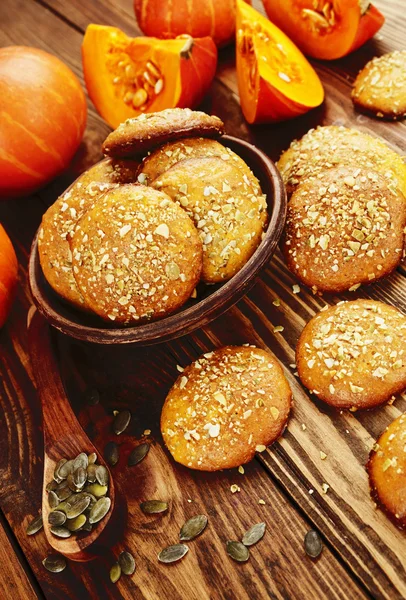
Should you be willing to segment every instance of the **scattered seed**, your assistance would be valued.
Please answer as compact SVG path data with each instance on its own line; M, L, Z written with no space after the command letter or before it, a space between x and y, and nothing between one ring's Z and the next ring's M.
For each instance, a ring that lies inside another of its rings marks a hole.
M131 415L130 411L126 410L119 412L115 417L113 423L113 430L116 435L119 435L125 431L129 424L131 419Z
M102 497L97 501L91 509L89 515L89 523L92 524L96 523L103 519L109 510L111 505L111 500L107 497Z
M26 534L30 536L35 534L43 528L43 519L41 514L36 517L27 525L26 530Z
M48 502L49 506L51 509L55 509L58 505L59 503L59 499L57 495L54 491L50 491L49 493L48 491Z
M103 465L98 465L96 469L95 475L98 482L101 486L107 486L109 481L109 474L107 468Z
M68 520L66 524L67 529L72 532L74 532L78 531L83 528L87 520L87 516L83 514L79 514L76 518Z
M54 573L58 573L62 571L66 568L66 559L62 555L58 554L54 554L45 558L42 563L46 569L50 572Z
M63 511L55 510L51 512L50 511L48 518L48 523L53 526L59 526L63 525L66 521L67 518L65 513Z
M263 521L254 525L245 533L242 539L242 543L246 546L251 546L255 544L260 540L261 540L265 533L266 525Z
M85 403L91 406L97 405L99 403L100 399L100 395L97 389L93 388L90 388L85 391L84 395L84 399Z
M143 512L147 514L153 514L165 512L168 508L168 503L163 501L155 500L148 500L150 501L141 502L140 507L142 511Z
M186 555L189 549L185 544L175 544L177 545L172 545L165 548L158 554L158 561L168 564L178 561Z
M71 536L71 532L65 527L61 526L52 526L50 529L51 533L56 536L62 538L68 538Z
M191 541L203 532L207 525L208 521L207 516L203 515L196 515L184 523L180 531L180 541Z
M119 459L119 449L118 445L114 442L110 441L106 445L104 449L104 456L106 460L109 465L114 466L118 463Z
M243 543L235 541L227 541L226 548L227 552L231 558L238 562L246 562L249 558L250 554L248 549Z
M134 558L133 557L129 552L125 551L124 551L119 555L118 562L121 568L121 571L126 575L132 575L135 571L136 567Z
M309 557L313 558L317 558L321 554L323 547L322 541L320 536L317 531L311 530L306 533L304 540L304 545L306 553Z
M121 568L119 564L117 563L115 563L112 567L110 571L110 579L112 583L116 583L120 578L121 574Z
M148 443L143 443L134 448L131 452L128 459L128 466L134 466L143 460L149 452L150 446Z

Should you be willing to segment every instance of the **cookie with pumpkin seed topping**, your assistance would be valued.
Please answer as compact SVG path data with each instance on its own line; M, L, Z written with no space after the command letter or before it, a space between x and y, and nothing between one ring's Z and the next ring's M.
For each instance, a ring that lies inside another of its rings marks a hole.
M121 184L135 182L139 162L131 160L120 160L106 159L96 164L81 175L48 209L43 216L38 241L39 258L44 275L51 287L62 297L77 307L83 309L87 308L84 299L77 286L72 270L72 259L68 238L73 234L77 222L95 201L108 190Z
M288 195L290 196L302 180L310 176L314 176L327 169L339 166L357 167L376 171L383 175L390 185L400 190L406 198L406 168L403 158L378 138L355 129L331 125L333 126L322 126L312 129L299 140L293 141L289 149L282 154L277 164L287 188Z
M178 309L188 300L200 278L202 263L202 245L197 231L187 214L165 194L148 187L128 184L106 192L81 219L70 242L72 254L73 271L77 285L89 308L104 319L126 324L143 322L162 318Z
M202 280L206 283L216 283L228 280L244 266L260 244L267 219L267 210L266 197L251 185L250 181L231 161L216 157L183 159L177 163L151 183L152 187L162 190L181 206L193 220L200 234L203 244L203 263Z
M153 113L144 113L123 123L107 137L103 145L103 151L106 155L120 158L146 154L150 150L167 142L187 137L210 137L215 138L224 134L224 124L218 117L198 111L193 111L188 108L172 108Z
M406 528L406 413L403 413L388 426L374 446L367 466L372 496L377 503L392 519L401 528Z
M352 98L355 106L363 112L371 113L379 118L396 119L403 118L406 114L406 51L395 51L372 59L359 73L354 83Z
M386 402L395 394L406 389L406 316L392 306L376 301L359 299L354 301L342 302L316 315L305 327L299 339L296 350L296 363L301 382L320 399L337 408L370 408Z
M161 416L161 429L164 441L176 461L190 468L206 471L213 471L236 467L252 460L256 451L261 451L279 437L286 426L292 402L291 390L280 365L271 353L252 346L229 346L203 355L183 371L171 389L165 401Z
M287 219L281 245L288 267L300 280L315 291L335 293L355 289L361 284L373 282L391 273L401 261L403 254L406 219L406 204L402 196L396 189L389 187L384 177L372 170L342 167L321 172L318 176L306 178L296 189L289 202Z

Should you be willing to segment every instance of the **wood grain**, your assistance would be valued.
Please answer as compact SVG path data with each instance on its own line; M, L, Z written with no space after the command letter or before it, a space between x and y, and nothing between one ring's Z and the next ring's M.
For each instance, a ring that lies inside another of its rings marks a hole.
M34 600L39 597L34 589L32 584L23 567L19 560L18 555L3 526L0 518L0 562L2 566L0 570L0 596L5 599L12 598L24 598L24 600Z

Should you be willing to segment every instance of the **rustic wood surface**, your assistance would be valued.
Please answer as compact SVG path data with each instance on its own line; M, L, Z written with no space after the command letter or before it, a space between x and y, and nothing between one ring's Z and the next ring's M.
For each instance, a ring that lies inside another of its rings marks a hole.
M406 409L406 396L398 397L393 405L362 413L338 412L310 397L294 375L294 347L304 324L323 306L345 298L366 297L382 300L406 311L406 281L402 267L387 280L338 297L315 297L303 286L299 295L292 294L294 280L277 254L246 298L210 325L180 340L144 349L100 347L73 341L60 334L54 335L60 369L75 413L99 451L115 436L111 432L112 410L129 407L133 415L130 429L118 439L122 456L113 473L118 491L127 502L116 518L120 542L112 546L99 561L85 564L71 563L63 574L50 575L40 563L50 550L43 532L28 538L24 529L41 505L43 450L41 412L28 353L26 320L30 304L26 268L31 241L45 209L81 171L100 158L100 146L109 129L90 105L86 135L69 171L33 197L0 205L0 219L13 240L20 264L20 287L7 325L0 331L0 470L1 478L0 501L0 597L7 599L40 597L60 599L89 598L202 599L379 598L398 600L406 597L406 537L371 503L364 466L373 442L392 419ZM241 476L236 470L217 474L194 473L174 464L163 446L159 431L159 416L164 396L177 375L176 363L184 366L204 351L226 344L250 342L271 350L283 364L295 397L294 412L283 438L252 462ZM385 12L387 23L375 40L350 57L331 63L315 63L328 93L325 105L301 119L276 126L248 128L239 109L232 48L222 51L218 75L202 108L225 119L228 133L251 140L274 159L294 139L316 124L344 123L382 136L405 155L405 123L382 123L354 113L349 96L350 84L358 70L371 56L404 46L404 0L378 0L375 4ZM80 45L85 27L90 21L119 26L132 35L137 33L131 0L3 0L0 4L0 45L35 45L60 56L82 80ZM190 552L179 564L168 567L158 564L156 554L164 545L176 542L180 525L191 515L203 512L209 516L209 527L202 536L190 544ZM225 553L225 540L239 537L246 528L262 519L268 527L265 539L252 549L251 561L243 565L234 564ZM109 582L108 569L123 547L134 553L138 569L132 578L123 578L115 586ZM325 542L323 555L314 563L303 552L303 536L310 527L318 528ZM143 437L144 429L151 429L151 451L141 464L130 469L125 462L131 448ZM138 503L151 497L170 501L169 514L148 518L140 512ZM90 386L101 390L101 403L95 407L84 406L83 391ZM230 484L237 483L242 491L232 495ZM273 334L274 325L284 325L283 333ZM271 303L277 296L282 301L279 308ZM330 485L327 495L322 493L323 482ZM320 457L320 449L328 455L324 461Z

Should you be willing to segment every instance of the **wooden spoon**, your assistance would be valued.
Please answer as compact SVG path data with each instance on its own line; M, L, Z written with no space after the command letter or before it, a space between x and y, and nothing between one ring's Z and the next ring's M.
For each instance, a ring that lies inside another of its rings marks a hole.
M54 550L75 561L90 561L100 553L100 536L110 521L115 505L115 492L113 480L109 471L109 490L108 494L111 500L110 510L102 520L96 524L91 532L77 535L73 534L70 538L58 538L51 533L48 518L50 511L46 486L53 478L54 470L57 463L61 458L73 458L82 452L89 454L95 451L98 457L97 463L108 467L81 427L71 407L62 383L51 338L50 327L46 321L33 307L28 316L28 335L30 356L39 395L42 403L44 439L44 473L42 497L42 511L45 533L48 541Z

